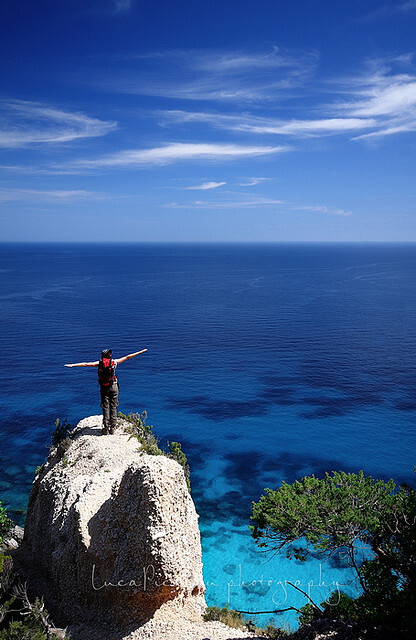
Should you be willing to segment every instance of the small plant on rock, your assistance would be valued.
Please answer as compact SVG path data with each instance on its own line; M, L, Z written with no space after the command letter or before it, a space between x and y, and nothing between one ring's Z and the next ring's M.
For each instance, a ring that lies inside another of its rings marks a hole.
M219 621L228 626L233 628L240 629L244 629L245 625L243 618L241 613L232 609L229 609L227 605L222 608L216 606L208 607L206 611L203 616L205 621Z
M177 442L168 443L169 457L173 459L179 463L183 468L188 490L191 491L190 478L190 470L186 455L182 450L181 443Z
M141 445L140 452L150 455L163 455L172 459L179 463L183 467L186 482L189 492L191 491L190 480L190 471L186 456L181 447L180 442L174 442L168 443L168 453L159 447L159 441L153 432L154 427L147 424L147 411L141 413L132 413L128 415L119 412L118 417L128 423L124 428L124 431L130 434L130 438L136 438Z
M61 420L59 417L55 421L55 429L52 434L51 443L53 447L57 447L62 441L70 437L70 433L75 427L69 423L66 419Z
M159 442L153 432L153 426L147 424L147 412L143 410L142 414L136 413L129 414L126 419L132 425L130 438L136 438L141 445L142 452L151 455L162 455L163 451L158 446Z
M66 630L55 627L51 620L49 615L45 608L44 603L42 598L37 598L32 602L29 598L27 590L27 585L19 582L14 587L12 593L12 597L4 603L0 610L0 622L4 628L0 632L0 640L59 640L69 640Z
M45 465L44 463L36 467L35 472L35 477L41 474L43 471L45 467Z
M13 521L8 517L6 509L2 507L0 501L0 545L3 544L5 538L13 526Z
M65 454L68 450L72 443L71 431L74 429L74 425L71 424L65 419L62 420L58 418L55 421L55 428L52 434L51 440L51 444L50 449L53 450L55 449L59 460L63 458Z
M273 625L268 625L263 629L256 629L256 632L264 636L265 638L278 639L287 638L288 634L285 630L280 628Z

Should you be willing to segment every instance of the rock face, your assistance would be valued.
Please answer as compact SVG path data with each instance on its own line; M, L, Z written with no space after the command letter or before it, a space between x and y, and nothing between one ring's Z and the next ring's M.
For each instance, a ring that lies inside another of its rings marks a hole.
M82 619L119 629L142 625L150 619L173 620L177 617L198 621L205 606L198 519L180 464L166 457L140 454L138 440L132 439L119 428L114 435L101 436L101 415L83 419L77 427L73 441L66 452L53 450L44 468L35 479L29 503L24 539L19 551L21 564L29 580L44 596L47 609L58 624L72 624Z

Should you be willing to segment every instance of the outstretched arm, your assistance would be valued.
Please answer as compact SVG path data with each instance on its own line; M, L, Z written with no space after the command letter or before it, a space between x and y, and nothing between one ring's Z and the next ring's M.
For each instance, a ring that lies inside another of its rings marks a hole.
M99 361L94 361L96 362L86 362L82 363L66 364L63 366L67 367L98 367L99 363Z
M122 363L137 356L138 355L143 353L147 351L147 349L142 349L142 350L125 356L121 358L116 359L115 362L118 364Z

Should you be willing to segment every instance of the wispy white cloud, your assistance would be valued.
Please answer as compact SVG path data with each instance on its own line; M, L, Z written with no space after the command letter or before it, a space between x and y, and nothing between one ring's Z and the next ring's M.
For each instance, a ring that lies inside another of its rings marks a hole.
M263 122L263 124L246 123L240 125L240 130L246 130L254 133L271 134L277 134L298 137L307 137L340 134L353 131L369 128L376 124L374 120L368 120L356 118L324 118L317 120L293 120L286 122Z
M360 140L416 131L416 72L413 67L413 56L402 56L394 59L371 61L369 71L361 76L346 81L345 91L350 93L350 99L338 103L334 108L345 116L363 118L373 123L370 131L354 137L355 140ZM403 67L396 71L395 67Z
M303 53L295 56L275 48L265 53L228 52L200 50L181 50L158 52L141 56L124 57L122 61L111 61L115 71L109 71L108 67L93 80L101 88L113 92L198 101L233 102L255 102L273 99L277 101L279 94L285 99L292 88L299 86L303 79L309 75L316 66L317 58L316 53Z
M0 188L0 201L6 202L17 201L40 201L64 202L66 201L71 202L79 200L101 200L106 199L108 195L100 193L82 190L48 190L26 189L14 189Z
M377 20L395 17L405 17L409 13L416 10L416 0L407 0L409 1L394 4L390 3L383 5L363 16L357 21L361 22L370 22Z
M0 170L6 171L10 173L30 175L52 176L63 175L79 175L79 170L69 165L65 166L66 165L58 166L54 165L52 166L47 164L43 165L38 164L34 165L26 164L28 165L0 165Z
M291 74L305 73L305 62L308 60L307 68L309 68L311 58L315 61L316 55L308 54L303 54L299 57L289 54L278 47L274 46L269 53L239 52L199 51L193 60L193 66L201 71L205 70L227 75L234 74L239 74L241 70L245 71L249 69L259 70L272 69L289 69Z
M86 115L82 113L65 111L51 106L36 102L16 100L8 100L0 103L0 147L15 148L39 144L62 144L85 138L89 138L103 136L117 128L117 123L109 121L103 121Z
M84 168L88 169L101 168L135 167L145 165L163 165L180 161L197 161L201 160L214 161L221 161L275 154L285 152L290 149L285 146L248 146L232 144L192 143L172 143L164 146L147 149L136 149L123 151L94 159L83 159L72 163L72 167Z
M212 182L207 182L197 186L191 186L184 188L187 190L208 190L215 189L222 186L226 184L226 182L216 182L210 181Z
M416 77L405 75L399 75L389 77L377 76L368 79L368 86L360 89L358 99L351 102L338 105L338 109L348 110L353 116L368 118L383 117L402 117L405 115L415 115L416 99Z
M414 130L416 115L416 72L411 53L388 59L370 61L363 72L352 77L317 78L318 56L312 51L293 55L275 48L264 53L237 51L231 52L191 50L165 51L129 57L112 61L112 70L103 72L99 86L115 92L208 103L204 109L177 109L153 111L161 126L202 125L231 132L235 135L285 136L299 139L338 135L349 136L353 139L362 139ZM416 0L399 5L410 10ZM271 104L278 115L272 117L267 110ZM229 104L233 104L234 112L226 111ZM285 111L279 110L284 102Z
M388 127L380 130L358 136L351 138L356 141L359 140L364 140L379 139L383 137L389 136L402 133L406 133L416 131L416 121L411 124L409 123L405 125Z
M326 214L331 215L348 216L352 215L352 212L341 209L324 206L302 206L292 205L292 210L303 211L308 211Z
M237 209L250 208L262 206L270 207L271 206L282 205L286 204L283 201L276 199L259 196L243 199L245 200L237 199L236 200L235 195L230 195L228 199L205 201L200 200L186 203L186 202L181 203L175 202L166 205L167 207L177 209L187 209L191 208L202 209Z
M305 137L340 134L348 132L372 128L377 121L366 118L347 118L337 117L308 120L287 120L251 115L246 113L240 114L227 114L203 112L190 112L177 110L175 111L167 111L160 114L165 123L170 122L176 123L187 122L194 123L198 122L230 131L263 134L269 134L291 136L300 138Z
M165 206L175 209L206 209L215 210L260 208L270 209L276 212L281 213L301 212L301 211L334 216L349 216L353 213L343 209L331 207L323 205L299 205L291 202L256 194L250 195L237 193L229 191L220 198L214 198L210 200L200 200L188 202L172 202Z
M116 13L121 13L130 11L132 7L132 0L114 0L114 9Z
M416 130L416 73L412 55L408 54L389 59L369 61L364 72L351 78L338 78L322 83L321 102L310 103L309 109L310 115L304 110L303 117L293 118L279 118L244 112L227 113L210 111L172 110L158 112L160 123L165 126L183 124L203 125L232 132L236 134L256 134L264 136L277 135L301 139L306 138L340 135L348 135L355 140L379 137Z
M410 0L398 6L398 9L401 11L406 12L416 10L416 0Z
M257 185L267 180L269 180L269 178L259 177L250 177L245 180L245 182L243 182L239 183L239 186L248 187L256 186Z

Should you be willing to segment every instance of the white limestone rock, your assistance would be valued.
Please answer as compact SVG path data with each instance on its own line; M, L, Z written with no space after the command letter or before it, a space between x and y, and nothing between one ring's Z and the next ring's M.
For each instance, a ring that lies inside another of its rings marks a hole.
M101 416L92 416L81 421L75 431L74 439L66 452L52 451L48 461L35 480L30 498L23 542L19 550L19 560L27 577L38 593L44 593L46 607L59 625L86 621L106 627L129 628L142 625L151 619L200 621L205 606L198 516L187 488L183 470L177 462L164 456L152 456L141 453L137 439L131 438L119 427L114 435L101 435Z

